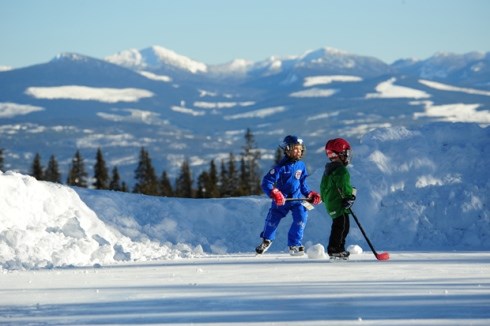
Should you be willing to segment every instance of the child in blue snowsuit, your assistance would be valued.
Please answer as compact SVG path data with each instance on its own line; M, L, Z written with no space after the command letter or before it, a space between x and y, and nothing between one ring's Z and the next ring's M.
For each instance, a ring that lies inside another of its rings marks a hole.
M302 244L304 229L306 225L308 216L307 209L302 205L301 200L297 201L286 201L286 199L295 198L308 198L308 201L316 205L322 202L319 193L310 190L307 184L306 179L308 175L306 169L304 162L300 161L304 153L305 148L302 139L290 135L285 137L281 147L285 154L283 159L263 177L261 186L266 195L273 199L272 203L265 221L265 225L263 230L260 235L263 240L261 244L255 249L258 254L266 252L275 238L277 228L281 220L291 211L293 220L288 235L288 241L289 251L291 255L304 255L304 247Z

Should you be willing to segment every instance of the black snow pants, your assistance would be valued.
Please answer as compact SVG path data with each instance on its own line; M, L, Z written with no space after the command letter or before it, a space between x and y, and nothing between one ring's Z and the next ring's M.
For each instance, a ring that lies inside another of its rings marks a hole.
M327 250L329 254L333 253L337 253L345 251L345 241L350 229L350 222L348 214L344 214L333 219L332 223L330 236Z

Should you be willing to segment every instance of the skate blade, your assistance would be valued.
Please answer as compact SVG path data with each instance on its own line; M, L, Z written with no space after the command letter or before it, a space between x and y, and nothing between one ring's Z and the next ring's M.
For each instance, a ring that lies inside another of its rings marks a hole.
M344 262L349 260L349 257L329 257L329 261L334 262Z

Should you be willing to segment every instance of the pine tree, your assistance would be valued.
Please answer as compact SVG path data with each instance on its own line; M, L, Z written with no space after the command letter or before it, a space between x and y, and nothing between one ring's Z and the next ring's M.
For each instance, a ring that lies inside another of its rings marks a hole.
M261 193L260 181L260 168L259 163L261 154L257 147L254 136L248 127L245 134L245 144L243 148L242 156L243 160L243 169L241 169L241 177L240 175L241 187L239 187L245 191L244 195L256 195Z
M222 159L221 163L220 176L219 181L219 185L220 197L229 197L228 190L227 188L229 183L228 176L228 172L224 161Z
M0 171L4 171L4 156L3 156L4 154L3 153L4 149L2 148L0 148Z
M109 190L120 191L122 191L122 188L120 182L120 177L117 166L114 166L111 173L111 178L109 184Z
M220 193L218 177L216 166L214 160L211 160L210 163L209 171L203 171L199 176L197 180L197 184L196 195L197 198L220 198Z
M111 190L123 192L128 192L128 188L125 182L121 180L118 170L117 166L114 166L111 173L111 178L109 184L109 188L107 189Z
M219 198L220 196L219 186L218 183L219 183L217 169L214 160L211 160L208 175L208 181L206 185L206 191L208 195L208 198Z
M32 164L31 166L31 170L30 175L37 179L38 180L43 180L44 178L43 168L41 162L41 158L40 154L36 153Z
M181 166L181 170L180 174L176 180L175 191L175 196L185 198L193 198L193 193L192 184L193 182L191 173L190 166L188 159L185 159Z
M209 183L209 176L208 172L204 171L199 175L197 182L196 198L210 198L208 191L207 186Z
M230 155L228 165L228 172L230 184L230 188L229 186L231 196L238 196L239 194L239 186L240 188L239 181L239 175L238 171L236 167L236 162L235 157L233 153L230 153Z
M67 185L80 187L87 188L87 174L85 170L84 161L81 155L79 150L77 150L73 158L67 179Z
M134 187L133 192L138 193L149 195L158 195L158 181L151 160L149 153L143 148L141 148L139 161L137 169L135 171L135 178L137 182Z
M242 196L250 195L252 192L250 186L248 169L243 156L240 161L239 178L239 195Z
M94 166L94 177L95 181L93 182L93 186L95 186L95 189L108 189L108 185L109 181L108 171L106 165L102 152L100 148L98 148L96 154L96 162Z
M54 155L51 155L48 164L47 168L45 169L44 176L44 180L57 183L61 183L61 177L57 161Z
M230 153L227 167L225 169L222 165L221 184L221 193L222 197L226 197L237 196L239 195L239 177L237 172L235 158L233 154L234 153Z
M119 191L124 192L128 192L129 190L128 186L127 185L123 180L121 184L121 190Z
M279 164L282 159L283 159L284 155L283 151L281 147L279 147L276 149L274 161L274 166Z
M166 171L163 171L159 182L159 192L160 196L168 197L172 197L174 194L171 183L169 179L168 175Z

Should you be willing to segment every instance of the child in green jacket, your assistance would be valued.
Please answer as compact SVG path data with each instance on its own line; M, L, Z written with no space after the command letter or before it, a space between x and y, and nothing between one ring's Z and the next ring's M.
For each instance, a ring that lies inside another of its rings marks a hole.
M352 186L350 182L350 174L347 169L351 156L351 148L349 143L345 140L341 138L336 138L328 141L325 146L326 154L330 161L326 164L320 187L321 196L328 213L333 220L331 230L327 251L329 256L333 258L347 259L350 253L345 250L345 240L349 232L350 225L349 220L349 216L350 208L353 204L355 199L356 191Z

